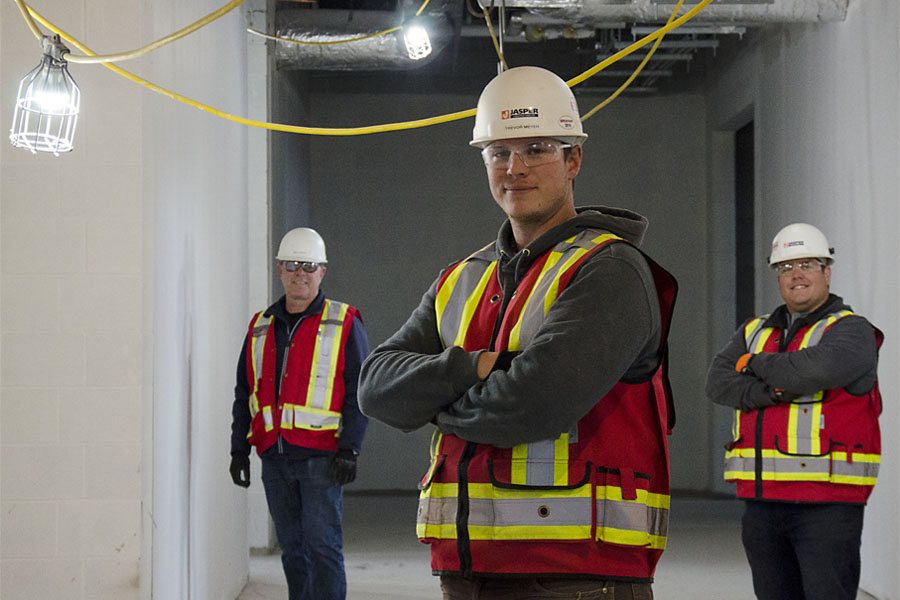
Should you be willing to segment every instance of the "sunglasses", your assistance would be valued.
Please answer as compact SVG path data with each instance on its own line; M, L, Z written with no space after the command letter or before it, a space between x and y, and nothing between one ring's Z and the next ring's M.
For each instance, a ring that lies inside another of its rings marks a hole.
M313 273L317 271L322 264L315 262L287 261L281 261L280 263L285 270L289 272L295 272L300 269L307 273Z

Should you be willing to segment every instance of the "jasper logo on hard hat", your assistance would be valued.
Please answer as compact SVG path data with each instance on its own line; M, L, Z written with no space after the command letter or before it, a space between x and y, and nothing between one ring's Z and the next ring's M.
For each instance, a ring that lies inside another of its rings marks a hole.
M559 125L564 129L574 129L574 121L571 117L567 116L561 116L558 121Z
M501 120L520 118L539 118L539 112L537 108L518 108L516 109L507 109L501 111Z

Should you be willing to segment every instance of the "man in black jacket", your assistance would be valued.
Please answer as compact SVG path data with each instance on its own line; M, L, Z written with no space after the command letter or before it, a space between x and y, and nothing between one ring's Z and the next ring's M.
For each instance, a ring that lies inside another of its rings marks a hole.
M285 295L267 309L254 314L239 357L233 409L230 473L236 486L249 487L249 451L255 445L262 462L262 479L281 550L290 600L343 600L347 594L342 552L342 486L356 479L356 463L367 425L367 418L360 413L356 397L359 368L369 349L359 312L352 306L326 298L319 288L326 272L325 244L317 232L306 227L290 230L282 240L275 260Z

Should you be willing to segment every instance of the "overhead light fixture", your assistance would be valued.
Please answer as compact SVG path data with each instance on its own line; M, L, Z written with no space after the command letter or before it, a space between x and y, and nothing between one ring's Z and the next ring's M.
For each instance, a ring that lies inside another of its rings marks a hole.
M432 48L428 31L425 25L425 20L421 18L415 18L403 25L403 37L410 60L419 60L431 55Z
M19 87L10 135L10 141L14 147L26 148L32 152L51 152L55 155L73 150L73 139L80 106L80 90L68 71L64 55L70 51L60 40L59 35L42 37L43 56L40 64L21 80Z

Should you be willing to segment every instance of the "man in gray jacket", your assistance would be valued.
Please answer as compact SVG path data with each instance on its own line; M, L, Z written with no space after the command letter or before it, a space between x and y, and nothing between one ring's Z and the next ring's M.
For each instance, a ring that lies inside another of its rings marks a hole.
M741 535L751 569L755 594L761 600L794 600L800 598L856 599L860 568L860 545L864 506L874 486L879 464L881 399L876 382L877 354L883 335L864 318L853 313L840 297L830 293L832 250L821 230L803 222L785 226L775 237L768 265L777 274L779 290L785 302L771 313L746 321L714 359L708 374L707 393L712 402L736 409L733 440L727 444L725 478L737 484L737 496L746 501Z
M519 67L500 74L481 93L471 145L481 148L492 196L508 217L495 242L443 270L402 328L374 351L361 370L359 400L363 413L405 431L436 424L431 467L422 480L417 533L431 547L433 572L440 576L445 599L510 596L581 598L586 594L615 593L616 599L651 598L652 575L665 543L668 506L667 432L673 415L664 365L667 335L676 288L674 278L638 250L648 221L627 210L602 207L574 208L573 181L581 167L583 134L573 93L558 76L537 67Z

